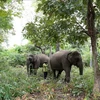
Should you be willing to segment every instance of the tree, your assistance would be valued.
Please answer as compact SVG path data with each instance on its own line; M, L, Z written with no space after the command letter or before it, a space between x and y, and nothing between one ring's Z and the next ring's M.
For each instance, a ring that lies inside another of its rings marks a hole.
M6 41L7 39L8 32L9 33L14 33L12 21L13 20L13 16L19 16L22 10L22 7L18 5L22 4L19 2L19 0L16 2L12 0L11 1L9 0L0 0L0 43Z
M92 51L93 59L94 74L94 89L93 87L94 94L96 92L100 92L100 72L98 64L97 55L98 57L97 52L97 45L96 47L97 43L96 41L97 37L95 26L95 9L94 11L95 7L96 6L93 6L92 0L88 0L87 15L87 22L88 30L88 34L91 40Z
M100 90L100 72L97 59L97 48L96 43L97 45L96 41L98 36L97 35L97 34L99 30L100 29L96 29L95 26L98 28L99 25L100 27L99 20L98 22L99 18L98 15L100 4L100 0L96 0L96 6L93 6L93 0L86 0L88 1L84 0L41 0L43 1L39 0L41 1L39 2L37 11L41 11L41 9L47 18L48 16L48 19L52 18L52 17L58 20L62 19L66 19L67 23L71 23L70 26L71 24L70 30L68 27L66 37L68 41L72 41L73 42L72 40L75 40L76 42L78 41L72 38L76 38L75 37L80 40L79 41L78 43L80 43L80 44L87 40L85 37L88 36L87 37L89 36L91 40L92 52L93 59L94 75L94 86L93 90L94 92L98 92L99 94ZM97 18L96 20L95 18L95 12L97 16L96 18ZM96 21L96 26L95 24ZM86 36L85 35L86 33Z
M42 34L44 30L45 29L41 29L44 27L41 27L41 25L34 22L30 22L28 23L27 23L23 30L23 36L32 42L33 45L34 43L34 46L40 49L42 53L46 54L45 53L45 49L49 47L45 44L46 36L43 36L46 34Z
M85 21L83 19L86 18L85 14L86 15L86 11L85 11L87 9L83 10L83 8L86 8L87 7L81 4L83 2L79 0L77 0L77 2L73 0L72 0L71 1L69 0L68 2L67 0L55 0L54 2L53 0L48 0L46 1L46 0L43 0L39 2L37 11L41 11L42 10L44 15L45 14L46 17L47 17L47 20L50 20L53 19L53 24L51 26L53 26L51 31L49 31L50 35L52 38L55 38L53 40L56 40L52 42L54 42L57 41L57 39L59 40L58 38L59 37L59 38L64 37L62 39L60 39L60 42L64 40L64 42L68 42L74 45L76 44L76 45L79 45L81 43L81 44L84 44L85 41L87 41L88 36L87 35L83 33L87 33L87 30L85 29L86 26L85 24ZM57 38L56 37L58 35L58 37ZM60 33L60 35L58 35ZM55 32L55 35L54 35ZM79 11L79 10L81 10ZM53 25L53 24L55 24ZM69 34L71 34L69 35ZM79 10L78 9L79 9ZM52 39L51 40L52 40Z
M23 34L24 32L23 36L28 39L34 44L38 47L42 47L42 48L46 46L47 45L51 46L51 45L55 47L55 48L57 52L60 48L58 47L62 47L62 45L66 42L68 42L74 45L74 47L76 43L78 45L80 40L81 44L83 44L85 39L86 40L87 40L87 35L81 34L83 35L77 34L79 35L75 36L75 30L78 34L79 32L79 31L83 31L83 29L81 29L81 26L82 27L78 21L74 26L73 21L75 21L70 19L71 18L64 19L66 18L56 19L54 17L50 18L52 17L49 18L45 16L43 17L37 17L35 21L27 23L23 30ZM72 34L71 36L67 34L70 32L70 30ZM72 16L73 18L74 20L75 18L77 15L76 13L76 16ZM81 37L84 38L84 40L82 39L81 38ZM78 24L79 25L80 25L80 28L79 28ZM77 29L79 29L79 30L78 32ZM67 23L68 22L70 23ZM71 27L71 30L70 29ZM66 36L67 35L67 38ZM48 46L47 47L48 49Z

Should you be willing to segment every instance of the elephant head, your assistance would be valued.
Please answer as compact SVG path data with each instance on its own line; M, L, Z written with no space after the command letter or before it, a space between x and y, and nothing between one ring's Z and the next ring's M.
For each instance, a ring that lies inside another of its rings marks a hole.
M27 71L28 75L31 75L33 72L34 63L33 60L33 55L28 55L27 60Z
M82 58L79 52L75 51L71 52L70 52L67 57L67 58L71 65L74 65L78 67L79 69L80 75L83 75L83 65Z
M33 65L33 69L37 69L37 67L35 67L38 62L39 64L39 57L36 55L29 55L28 59L31 65L32 63Z
M34 59L33 60L33 55L29 55L28 58L27 58L30 63L33 63Z
M34 68L34 69L38 69L40 64L40 60L38 56L37 55L33 55Z

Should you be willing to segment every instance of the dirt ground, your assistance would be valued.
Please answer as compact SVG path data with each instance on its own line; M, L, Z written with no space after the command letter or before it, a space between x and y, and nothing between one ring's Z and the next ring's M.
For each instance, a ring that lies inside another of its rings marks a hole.
M26 94L21 97L22 98L18 97L14 100L85 100L84 97L84 96L73 97L69 95L71 94L63 94L59 91L57 92L56 90L56 94L53 95L55 96L48 96L47 98L47 95L42 93L36 93Z
M40 91L33 91L32 93L28 93L26 94L21 97L18 97L14 100L94 100L90 98L85 98L85 94L84 93L78 96L72 96L72 94L71 93L67 91L67 92L62 89L56 88L57 87L53 88L55 87L51 88L48 86L50 85L43 83L45 84L41 84L40 88L38 90Z

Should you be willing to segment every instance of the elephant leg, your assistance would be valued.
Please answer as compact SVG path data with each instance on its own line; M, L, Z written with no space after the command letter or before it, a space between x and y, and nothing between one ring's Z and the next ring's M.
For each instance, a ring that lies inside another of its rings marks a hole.
M67 73L65 76L65 82L68 82L69 84L70 80L70 73Z
M69 67L68 66L65 70L65 82L68 82L69 84L70 80L70 74L71 68Z
M59 78L59 76L60 76L62 71L58 71L56 79L57 78Z
M27 71L28 77L30 73L28 72L30 72L29 67L27 64Z
M34 67L30 66L30 76L33 72L33 68Z
M53 70L54 79L56 79L56 70Z

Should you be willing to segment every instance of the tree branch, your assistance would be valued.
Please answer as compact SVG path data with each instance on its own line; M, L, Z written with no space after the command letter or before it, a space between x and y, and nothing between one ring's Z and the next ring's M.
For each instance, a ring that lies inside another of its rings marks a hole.
M45 48L43 48L39 46L35 45L35 47L40 49L43 54L45 54Z
M87 34L89 37L88 31L87 30L82 27L84 26L82 26L77 22L76 22L78 25L82 30L81 32L83 32Z

